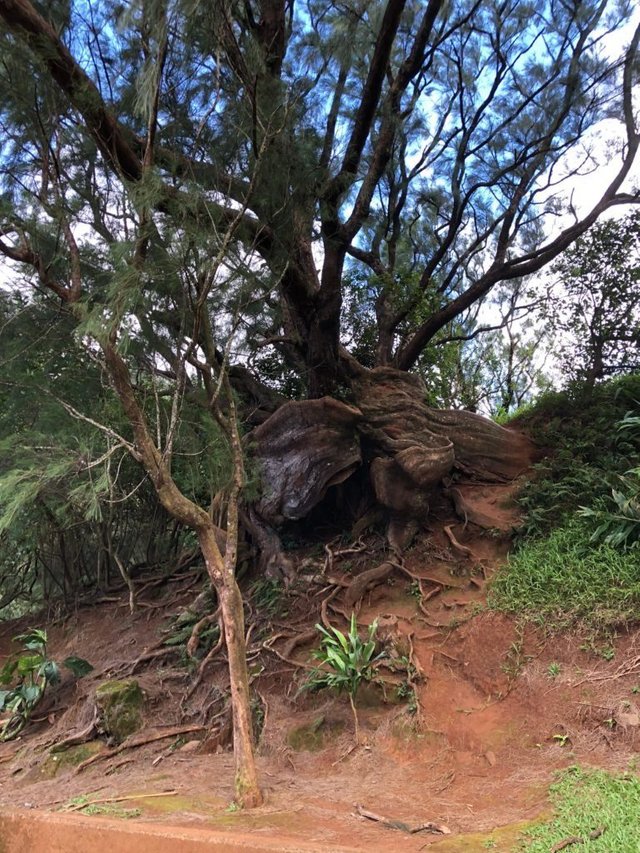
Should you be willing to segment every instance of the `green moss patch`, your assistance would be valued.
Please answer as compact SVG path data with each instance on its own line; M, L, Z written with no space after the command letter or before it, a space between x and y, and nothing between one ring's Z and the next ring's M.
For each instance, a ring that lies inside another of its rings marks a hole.
M52 779L59 773L75 767L84 761L101 751L104 747L104 743L98 740L94 740L86 743L74 746L58 751L54 748L40 767L36 769L37 778Z
M133 679L115 680L105 682L98 687L95 694L95 702L100 714L100 723L106 734L112 737L116 743L120 743L141 728L143 721L141 711L144 701L144 694L137 681Z
M428 847L429 853L487 853L487 851L494 851L494 853L512 853L519 849L519 843L523 833L535 824L530 821L521 821L495 829L490 832L467 834L447 838Z

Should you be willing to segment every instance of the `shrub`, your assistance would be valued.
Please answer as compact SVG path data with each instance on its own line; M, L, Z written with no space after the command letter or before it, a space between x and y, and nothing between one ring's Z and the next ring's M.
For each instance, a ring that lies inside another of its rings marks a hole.
M7 686L15 682L9 690L0 690L0 711L8 711L10 714L0 729L0 741L7 741L16 737L24 728L30 719L35 708L41 700L48 685L57 683L60 679L60 670L58 664L47 657L47 632L40 629L30 629L27 633L14 637L14 642L22 643L22 652L9 658L0 672L0 684ZM73 656L64 659L63 664L79 678L94 669L86 660Z

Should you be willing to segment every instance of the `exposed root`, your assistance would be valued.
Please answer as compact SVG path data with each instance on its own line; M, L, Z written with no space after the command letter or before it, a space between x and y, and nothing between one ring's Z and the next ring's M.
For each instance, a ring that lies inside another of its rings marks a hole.
M286 663L295 668L305 669L309 671L313 670L314 667L309 664L299 662L293 659L281 652L273 645L277 639L281 638L283 635L279 634L263 642L262 648L270 652Z
M91 722L83 729L79 732L57 743L53 747L53 752L59 752L70 747L84 743L91 739L96 730L96 726L98 719L98 713L97 708L95 708Z
M126 741L115 748L109 749L92 756L76 766L74 773L76 775L83 771L88 766L121 753L126 750L135 748L150 744L160 740L181 735L205 730L207 727L200 725L192 725L168 729L168 730L139 738Z
M165 648L162 644L160 648L155 647L139 656L129 667L128 672L131 675L135 673L142 665L150 661L163 657L177 654L178 648L169 646Z
M395 561L387 560L375 567L363 572L355 578L348 588L345 594L344 601L347 606L354 607L361 599L368 590L388 578L398 565Z
M445 525L443 529L452 545L455 549L469 558L477 562L480 560L472 549L460 543L455 536L452 530L453 525Z
M418 583L420 597L418 600L418 606L423 615L430 616L424 605L428 601L444 590L446 585L434 578L427 578L419 576L409 570L402 563L398 566L402 571ZM436 585L431 590L425 592L423 585L424 579Z
M193 695L199 686L201 682L207 667L223 646L225 641L224 630L221 617L218 616L219 637L217 642L207 654L200 663L194 680L185 694L180 704L182 710L185 705ZM216 615L220 612L217 610Z
M324 546L325 554L325 562L321 574L325 575L334 569L335 560L343 557L362 553L368 550L368 546L360 538L352 547L333 551L328 543Z
M340 590L337 586L322 602L321 609L321 619L322 623L327 630L330 630L331 626L328 616L327 611L329 604L333 600Z
M190 637L187 643L186 648L187 655L193 660L195 657L200 636L204 629L213 622L217 620L220 626L219 613L220 615L220 608L218 607L214 613L206 615L195 624Z
M304 645L317 639L318 634L317 630L313 628L290 638L283 648L283 653L288 659L298 646Z

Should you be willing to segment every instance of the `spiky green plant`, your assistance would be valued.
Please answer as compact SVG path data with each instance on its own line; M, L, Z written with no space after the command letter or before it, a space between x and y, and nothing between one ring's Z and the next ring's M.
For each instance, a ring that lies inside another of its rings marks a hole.
M359 634L355 613L352 613L349 629L347 635L332 625L327 629L319 623L315 626L321 634L321 646L313 652L313 658L320 663L312 670L304 687L308 689L317 689L328 688L340 693L348 693L354 720L356 742L359 743L359 725L355 701L358 690L362 683L372 681L375 676L377 662L384 657L384 652L376 653L377 619L368 628L367 637L364 641Z

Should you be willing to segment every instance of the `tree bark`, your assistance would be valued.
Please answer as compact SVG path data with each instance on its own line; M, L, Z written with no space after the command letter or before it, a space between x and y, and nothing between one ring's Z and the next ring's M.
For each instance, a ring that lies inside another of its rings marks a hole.
M263 796L259 786L253 746L253 733L250 696L244 639L244 619L242 597L233 573L224 563L216 542L212 526L198 530L198 538L209 576L216 591L220 605L228 658L232 709L235 770L235 798L239 805L249 809L263 804Z
M535 453L529 438L471 412L433 409L426 405L424 385L419 377L386 366L367 370L352 364L351 388L355 405L349 406L331 398L286 404L252 433L253 449L262 472L262 495L254 508L262 519L275 528L285 520L302 519L323 499L329 487L347 479L360 465L367 465L376 501L386 509L389 520L387 535L390 545L399 553L406 548L427 514L435 492L442 487L443 479L456 470L477 479L495 482L513 480L532 463Z

